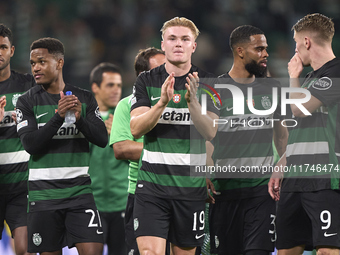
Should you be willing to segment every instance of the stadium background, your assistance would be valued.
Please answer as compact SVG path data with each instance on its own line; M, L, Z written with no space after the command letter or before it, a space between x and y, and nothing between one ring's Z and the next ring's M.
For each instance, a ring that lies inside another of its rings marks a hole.
M16 50L11 62L11 68L21 72L30 72L29 57L29 46L35 40L42 37L54 37L59 39L64 43L66 51L64 73L65 81L74 85L89 89L89 73L94 66L104 60L121 66L124 86L123 96L130 94L135 78L133 67L134 58L140 48L152 46L159 48L161 39L159 30L162 26L163 22L177 16L183 16L194 21L201 33L197 40L198 47L193 57L193 63L203 69L218 75L228 71L232 62L232 56L228 43L230 32L239 25L250 24L258 27L264 31L268 41L269 49L268 67L272 76L276 78L288 78L287 63L294 53L295 46L291 29L292 25L299 19L309 13L319 12L333 18L335 25L336 33L333 42L334 53L338 56L340 52L340 38L339 25L340 1L336 0L189 0L24 0L0 0L0 22L10 27L14 34L14 43ZM0 254L9 254L1 250L8 241L0 241Z

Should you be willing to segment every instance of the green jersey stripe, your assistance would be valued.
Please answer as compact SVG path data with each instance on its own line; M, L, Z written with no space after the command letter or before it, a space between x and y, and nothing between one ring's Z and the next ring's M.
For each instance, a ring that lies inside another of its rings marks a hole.
M234 166L238 169L239 169L243 166L269 166L273 165L274 161L274 157L272 156L269 156L265 157L259 157L239 158L235 158L221 159L217 159L216 161L216 165L222 166L226 165L225 166L231 165L229 166Z
M251 146L247 144L235 144L231 147L227 144L223 146L219 144L219 150L222 150L224 153L223 159L235 158L239 157L241 155L244 157L256 157L271 156L273 155L273 151L271 145L271 140L269 143L251 144Z
M83 152L85 153L71 153L73 154L65 153L58 153L50 154L38 155L34 155L31 157L30 164L30 168L45 168L45 166L48 166L52 168L68 166L72 166L69 164L75 164L80 167L88 166L89 158L89 156L87 152Z
M205 178L194 178L189 176L161 175L156 174L151 172L141 170L139 173L139 179L156 184L165 186L182 187L187 187L191 188L196 187L204 187L206 184Z
M157 140L161 142L155 142L153 138L151 137L146 136L144 142L144 147L149 151L158 152L156 151L161 151L165 153L174 153L172 152L180 153L202 153L202 147L206 148L205 147L205 145L206 144L202 143L202 139L179 139L157 138L159 139ZM190 151L187 151L189 147Z
M59 189L52 189L46 190L30 191L29 194L29 202L34 201L46 200L50 200L51 196L54 199L58 199L69 198L77 196L84 194L90 193L92 192L91 185L82 185L84 186L79 186L67 188Z
M18 183L22 181L26 181L27 183L27 179L28 175L27 171L23 172L11 173L4 174L0 174L0 184L9 184Z
M291 138L295 138L289 140L288 143L292 143L290 142L294 141L294 143L309 142L310 142L311 138L311 133L317 133L317 136L313 136L313 139L317 142L325 141L328 140L329 132L328 134L326 133L324 128L322 127L315 127L311 128L301 128L300 131L297 129L295 129L291 130L289 136L290 134Z

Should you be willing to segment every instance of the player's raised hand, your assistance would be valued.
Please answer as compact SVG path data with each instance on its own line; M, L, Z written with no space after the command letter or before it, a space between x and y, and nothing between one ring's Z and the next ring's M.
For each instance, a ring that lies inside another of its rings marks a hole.
M1 122L4 116L5 109L4 108L6 105L6 96L2 96L0 99L0 120Z
M65 115L67 111L71 110L72 107L78 106L78 102L79 102L78 98L74 95L67 95L69 96L64 95L63 91L60 91L60 96L61 98L58 103L58 114L63 118L65 118ZM76 119L78 120L80 116L79 115L78 119L76 114ZM80 112L81 110L81 105L79 105L80 107ZM77 109L79 110L78 107ZM76 110L75 108L74 110Z
M185 95L185 98L188 103L189 103L196 97L196 93L199 86L199 79L198 74L197 72L193 72L193 74L189 74L187 78L186 79L187 83L185 84L187 91Z
M166 106L173 97L174 89L175 78L174 77L174 72L172 72L167 78L164 82L161 89L161 97L159 101L160 104L161 102L161 106Z
M303 70L303 64L301 59L298 53L295 53L288 64L288 71L290 78L299 78L300 75Z

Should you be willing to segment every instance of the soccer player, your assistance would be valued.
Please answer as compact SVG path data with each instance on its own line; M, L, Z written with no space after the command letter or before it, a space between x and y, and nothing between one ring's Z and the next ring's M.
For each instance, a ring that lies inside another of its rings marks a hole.
M229 42L233 55L233 65L229 72L219 77L222 84L230 84L242 91L244 98L240 103L245 106L245 114L234 114L235 109L233 96L229 89L221 89L222 106L220 110L220 120L224 120L226 124L220 124L213 144L214 146L213 159L216 166L234 166L237 172L241 172L244 167L266 167L273 166L274 162L272 142L274 134L275 145L280 155L284 153L287 142L288 134L287 128L281 125L279 121L272 122L271 119L280 119L280 107L276 108L275 112L259 115L253 113L248 109L249 102L255 109L263 111L272 108L274 101L272 93L272 88L280 88L280 83L271 78L256 78L266 76L268 54L266 37L261 29L248 25L243 25L234 29L230 36ZM211 241L211 252L219 254L269 255L274 249L275 235L275 203L268 194L267 187L270 175L265 176L245 174L231 177L231 173L224 173L212 179L216 191L214 197L215 203L210 205L209 221ZM248 88L252 88L253 94L251 103L248 98Z
M103 248L103 232L99 215L93 196L90 177L88 173L89 161L89 141L101 147L106 147L108 137L105 125L100 115L97 103L91 92L66 84L63 79L64 51L64 46L59 40L52 38L42 38L33 42L30 48L30 60L32 72L37 85L31 89L18 99L16 112L17 116L17 131L25 150L31 154L29 163L28 234L28 252L38 252L43 255L54 255L61 254L62 246L76 247L80 255L101 255ZM77 121L72 124L64 122L66 111L73 111ZM72 95L65 96L66 91L71 91Z
M118 160L114 157L114 153L112 149L108 144L104 149L94 144L90 144L90 158L89 173L91 178L92 184L91 184L95 201L101 217L104 235L104 243L108 244L108 255L121 254L127 254L127 249L125 244L124 225L124 220L125 208L127 200L128 176L129 162L126 160ZM109 63L100 63L91 71L90 78L91 87L94 94L100 110L100 114L105 123L108 133L111 134L111 128L114 117L116 107L121 97L122 87L122 79L120 69L116 65ZM117 129L114 126L113 130Z
M129 255L138 255L139 253L137 243L134 234L133 218L134 198L138 173L138 163L143 147L143 138L136 139L132 136L130 128L130 118L131 102L132 94L119 102L116 108L114 120L113 119L111 134L109 143L113 146L115 157L120 160L129 160L129 175L128 198L125 213L125 238L128 249ZM141 72L150 70L164 63L165 59L164 52L151 46L150 48L140 50L135 59L134 67L137 77Z
M274 199L279 199L277 215L277 244L278 254L301 254L304 249L309 250L316 248L318 254L339 254L340 242L340 221L339 214L340 210L339 173L340 138L339 133L340 118L338 113L340 109L340 91L339 80L340 61L334 55L331 44L334 33L334 24L331 19L321 14L307 14L293 26L294 34L294 39L296 43L295 54L288 64L291 88L304 88L310 92L311 98L301 105L309 112L303 111L294 104L291 104L291 109L297 124L290 132L285 156L279 163L287 166L288 169L297 169L303 176L292 178L298 174L293 171L285 173L280 195L280 179L274 176L269 184L269 191ZM305 66L311 66L313 70L305 78L301 86L298 78ZM290 92L290 99L300 100L304 98L306 93Z
M1 178L0 193L0 239L4 224L4 219L9 226L14 240L16 255L27 254L27 193L28 165L29 155L24 149L17 134L15 121L11 115L15 116L15 109L18 98L35 84L33 76L28 74L21 74L10 69L10 60L14 53L13 36L11 30L4 25L0 23L0 174Z
M196 247L202 245L203 239L205 201L207 194L205 178L194 177L190 176L190 158L199 158L205 166L205 140L211 140L215 135L217 128L213 124L213 119L217 118L218 110L214 107L212 100L208 100L207 115L201 115L201 106L196 96L198 79L212 76L191 64L191 57L197 46L195 41L199 32L194 23L186 18L175 17L163 24L161 45L166 57L165 64L139 75L134 86L134 95L131 100L131 132L136 139L144 135L142 165L138 172L138 178L135 196L134 221L134 228L140 254L165 254L166 239L170 240L172 253L176 255L187 254L194 254ZM195 134L197 145L196 154L190 154L190 135ZM190 131L191 121L193 124Z

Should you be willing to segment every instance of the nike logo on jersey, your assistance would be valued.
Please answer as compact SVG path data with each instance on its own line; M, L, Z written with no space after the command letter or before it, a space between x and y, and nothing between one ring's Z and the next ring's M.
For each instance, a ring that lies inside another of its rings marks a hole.
M97 229L97 234L103 234L103 232L98 230Z
M327 234L327 233L326 231L324 234L325 237L328 237L333 236L338 234L336 233Z
M161 98L159 97L155 97L151 96L151 100L153 101L159 99Z
M227 111L231 111L233 108L234 107L229 108L228 106L226 109Z
M205 233L201 235L198 235L196 234L195 238L198 239L202 238L205 234Z
M38 115L36 115L36 119L38 119L43 116L49 113L48 112Z

